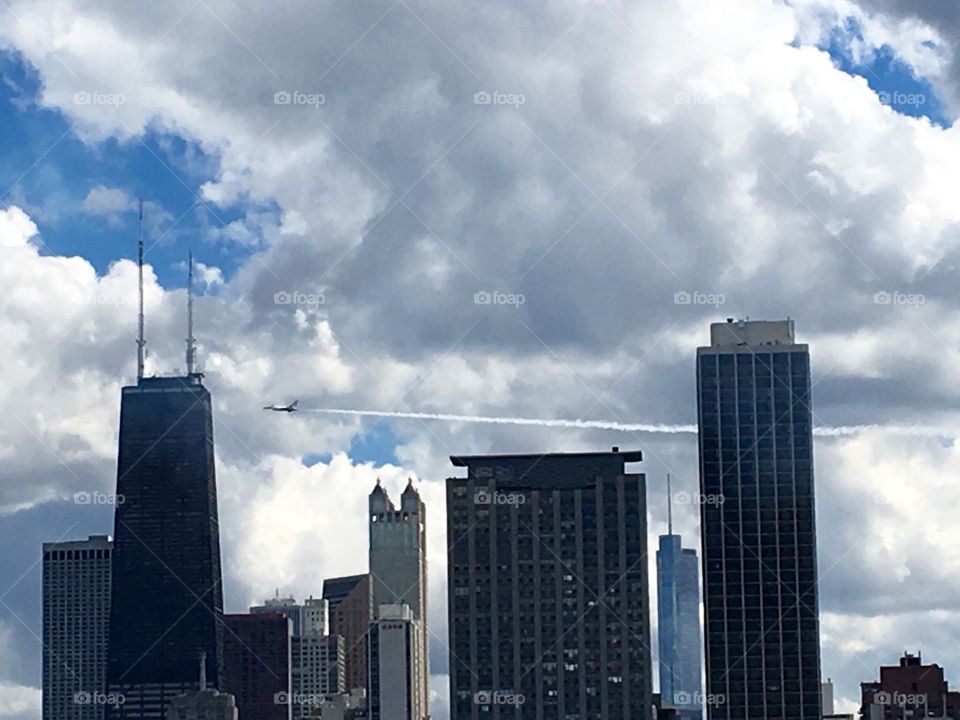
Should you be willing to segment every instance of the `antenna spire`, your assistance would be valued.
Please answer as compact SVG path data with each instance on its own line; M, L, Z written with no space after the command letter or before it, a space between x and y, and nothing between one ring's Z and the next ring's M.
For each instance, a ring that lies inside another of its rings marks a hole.
M668 508L668 534L672 536L672 504L671 481L671 477L668 472L667 477Z
M187 305L188 333L186 341L186 359L187 375L190 376L194 375L196 371L196 342L194 337L193 328L193 269L192 250L188 256L188 275L187 298Z
M138 297L139 301L138 316L137 360L137 377L138 381L144 377L144 362L146 341L144 335L144 296L143 273L144 254L143 231L143 200L140 199L138 205L139 234L138 245Z

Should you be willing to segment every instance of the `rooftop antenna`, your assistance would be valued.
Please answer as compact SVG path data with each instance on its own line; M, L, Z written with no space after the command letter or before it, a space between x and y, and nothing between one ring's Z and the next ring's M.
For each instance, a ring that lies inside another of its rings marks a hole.
M188 256L188 276L187 299L188 333L186 341L186 364L188 376L193 376L196 371L196 342L194 338L193 327L193 269L192 250Z
M667 475L668 506L668 534L672 536L672 504L671 481L671 477L669 473Z
M138 381L144 377L144 361L146 341L144 337L144 296L143 273L144 252L143 235L143 200L140 198L138 215L139 223L138 258L138 285L139 297L137 355L137 377Z

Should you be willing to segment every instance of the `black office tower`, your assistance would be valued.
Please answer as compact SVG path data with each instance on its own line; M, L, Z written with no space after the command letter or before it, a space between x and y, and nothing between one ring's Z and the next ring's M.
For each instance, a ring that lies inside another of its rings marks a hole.
M697 349L703 578L706 625L705 638L708 717L712 720L821 720L820 665L809 352L806 345L795 344L793 321L747 321L712 324L710 346Z
M467 476L447 479L447 510L450 703L452 720L535 718L539 720L649 720L652 712L645 476L626 472L624 463L641 461L640 452L611 452L564 454L452 457L453 465L467 468Z
M112 579L112 598L107 670L107 688L125 701L108 707L107 719L164 718L169 700L180 693L197 691L200 653L205 653L208 686L220 690L223 667L223 634L221 573L211 397L197 373L183 377L140 378L136 386L122 388Z

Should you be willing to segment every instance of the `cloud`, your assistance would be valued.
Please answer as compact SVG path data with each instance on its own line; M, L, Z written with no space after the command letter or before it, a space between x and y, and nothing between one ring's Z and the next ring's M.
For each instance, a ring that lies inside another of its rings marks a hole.
M227 262L238 246L253 254L218 284L217 292L196 299L200 355L215 399L226 556L236 558L235 597L256 598L279 583L315 593L317 578L363 565L362 503L373 475L417 476L430 491L431 530L443 528L442 479L450 453L595 448L625 441L601 429L444 425L392 417L401 468L356 465L343 456L372 420L263 414L262 402L300 397L305 405L457 414L690 424L695 416L693 358L710 321L727 316L797 317L799 336L812 344L817 422L826 425L955 424L960 308L956 299L958 131L898 114L813 44L856 7L824 2L825 10L765 2L581 3L490 2L474 6L424 2L316 5L292 1L248 9L224 2L87 9L83 2L34 0L0 11L0 37L43 78L39 104L63 113L95 152L103 140L174 137L216 159L216 168L199 190L213 212L230 216L210 233ZM21 209L0 214L0 282L0 331L8 342L0 394L14 421L0 433L0 449L9 477L0 490L5 512L112 485L119 386L131 376L135 266L122 260L100 274L85 258L41 252L37 227ZM858 438L817 438L822 567L840 562L822 586L827 611L887 615L907 603L913 620L946 600L954 525L934 507L925 523L908 522L903 508L864 504L867 483L904 492L943 491L956 470L952 450L929 438L886 437L881 428ZM183 291L163 288L147 267L150 372L182 367ZM876 16L855 51L866 57L887 42L933 80L952 57L924 50L925 29ZM696 447L691 438L638 436L654 499L668 469L682 490L696 486ZM826 642L824 665L848 698L867 673ZM431 606L443 607L442 535L431 533ZM92 207L120 208L124 192L104 183ZM910 587L919 577L931 592L925 607L915 607ZM524 297L524 303L476 303L480 292ZM924 297L924 303L877 302L877 293ZM677 521L693 545L697 522L692 510ZM871 646L863 663L890 662L887 647ZM308 469L298 459L318 451L334 458ZM861 566L886 563L889 583ZM330 537L351 537L343 552L333 552ZM943 664L960 665L960 656L945 648ZM925 22L943 32L945 20L931 13ZM663 509L651 499L654 535ZM264 560L264 546L276 549L277 565Z

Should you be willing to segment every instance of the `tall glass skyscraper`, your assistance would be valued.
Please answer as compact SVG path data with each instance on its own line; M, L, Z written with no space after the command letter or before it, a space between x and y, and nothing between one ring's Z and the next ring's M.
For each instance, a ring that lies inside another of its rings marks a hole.
M707 706L709 720L817 720L821 719L820 664L809 354L807 346L795 343L793 321L743 321L711 324L711 345L697 349L697 368L706 650Z
M123 498L115 513L110 629L107 670L107 691L123 695L124 703L108 706L107 719L163 719L171 697L199 689L197 667L202 652L206 657L207 677L211 688L220 689L223 666L223 631L221 573L211 396L197 373L183 377L140 378L135 386L122 388L117 491Z
M702 716L703 699L701 673L700 599L698 576L698 558L695 550L682 548L681 537L672 533L672 502L668 499L668 534L660 536L657 558L658 608L658 639L660 692L664 707L671 707L677 710L677 717L683 720L699 720Z

